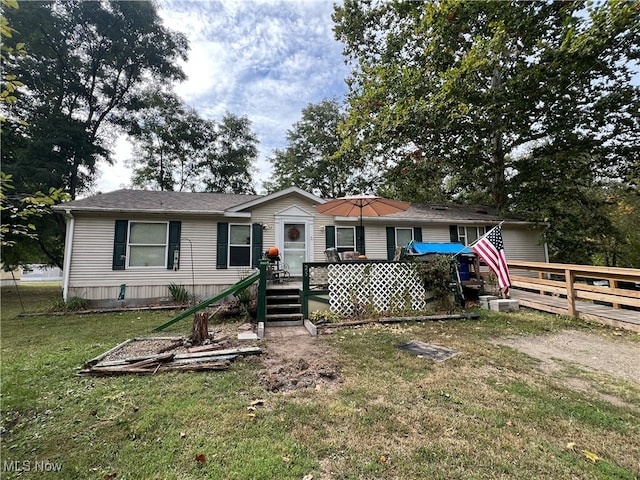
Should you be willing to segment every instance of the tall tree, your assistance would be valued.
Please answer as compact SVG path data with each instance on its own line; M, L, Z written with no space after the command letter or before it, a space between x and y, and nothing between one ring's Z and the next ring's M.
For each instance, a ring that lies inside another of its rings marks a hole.
M119 116L128 109L143 106L137 100L146 81L152 79L168 81L185 78L176 60L186 57L187 44L185 38L163 27L152 3L147 1L133 2L105 1L95 2L73 1L38 1L24 3L19 13L7 12L8 18L27 43L28 54L16 59L14 67L17 76L29 85L29 94L20 105L21 116L29 125L8 135L19 137L9 143L17 148L3 158L3 169L14 175L16 189L36 190L51 186L64 188L73 198L92 187L97 160L110 161L109 144L105 136L109 127L118 121ZM33 175L33 169L52 174L42 179Z
M202 161L199 154L205 147L211 136L211 126L201 119L195 111L187 107L182 100L173 93L153 89L143 100L146 106L144 110L132 116L128 122L128 130L134 142L133 156L129 162L133 169L132 184L139 187L172 191L180 191L197 190L199 170L198 164Z
M585 2L471 2L452 0L433 2L365 2L346 0L335 12L336 36L345 43L345 53L354 65L349 96L350 115L345 128L351 138L350 142L364 152L381 150L392 158L400 151L421 151L425 162L444 162L452 193L461 196L481 189L495 207L509 207L510 184L519 159L525 162L541 148L559 153L569 148L595 153L591 158L599 172L624 162L619 150L631 139L637 147L638 117L634 116L638 103L638 88L630 84L630 61L638 61L638 9L629 2L609 2L585 9ZM528 155L520 155L528 147Z
M293 185L297 186L325 198L333 198L358 193L366 186L361 182L363 162L344 161L347 157L340 154L341 137L339 133L339 125L347 117L336 99L328 100L326 99L317 104L310 104L302 110L302 118L288 130L286 136L288 144L284 150L276 149L270 161L274 167L271 180L265 184L270 192Z
M221 193L255 194L252 175L252 166L258 155L258 138L251 129L251 123L247 116L238 116L227 112L219 124L212 124L213 135L205 147L203 160L200 165L202 169L201 176L205 191Z
M133 186L172 191L205 191L223 193L255 193L251 171L253 161L258 157L257 138L251 130L249 118L226 113L221 122L201 118L196 111L186 106L182 100L174 94L155 90L147 95L144 101L148 107L128 120L128 131L134 141L134 156L129 162L133 169Z
M483 201L501 209L524 212L532 219L561 212L563 205L579 202L572 211L605 211L604 195L597 192L602 178L615 177L633 178L640 149L640 88L631 82L632 74L638 70L640 27L638 6L630 2L617 1L594 3L580 1L502 2L447 0L431 2L346 1L334 11L336 36L346 44L344 51L354 68L349 91L350 114L344 126L346 148L368 156L373 152L393 166L409 162L416 171L436 172L427 182L439 182L442 193L458 201ZM577 223L568 235L567 223L551 216L548 235L559 256L572 253L572 242L587 244L595 227L602 230L612 226L607 218L584 229ZM398 183L414 182L416 192L425 180L417 175L398 178Z
M151 2L121 2L41 1L22 3L20 9L6 9L2 21L3 34L10 24L9 32L20 39L11 52L22 55L8 55L3 42L3 72L11 71L12 78L4 77L3 88L10 92L4 99L14 96L17 101L1 102L2 116L20 119L3 125L1 154L3 178L11 178L13 192L3 198L3 231L12 221L5 222L7 213L32 212L31 199L37 199L38 214L16 219L26 222L19 228L36 229L37 235L20 235L18 240L3 249L3 259L15 264L38 260L62 266L64 240L64 219L43 207L47 198L59 202L69 195L73 197L91 187L98 158L110 162L106 129L119 122L122 112L143 107L139 97L146 81L179 79L185 77L175 61L186 56L186 39L163 28ZM27 95L16 95L14 78L28 85Z

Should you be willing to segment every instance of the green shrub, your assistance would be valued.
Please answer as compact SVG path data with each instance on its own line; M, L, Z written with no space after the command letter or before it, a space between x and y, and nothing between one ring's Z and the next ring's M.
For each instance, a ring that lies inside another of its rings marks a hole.
M192 299L191 295L183 285L178 285L173 283L168 286L172 302L180 303L189 303Z
M88 301L86 299L79 297L72 297L65 302L63 299L60 299L55 302L50 310L55 311L78 311L87 310L89 307Z
M330 310L317 310L310 313L310 320L315 323L322 323L326 322L333 323L339 322L343 320L343 317L340 315L330 311Z
M447 255L435 255L429 261L416 263L418 274L424 283L425 291L433 293L433 299L439 307L445 310L452 310L455 306L455 301L453 297L452 283L455 282L456 272L458 265L455 258Z

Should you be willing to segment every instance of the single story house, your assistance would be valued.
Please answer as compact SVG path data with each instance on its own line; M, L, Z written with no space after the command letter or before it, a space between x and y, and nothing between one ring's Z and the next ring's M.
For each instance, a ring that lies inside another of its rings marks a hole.
M422 204L413 204L405 211L381 217L343 217L321 214L313 207L326 201L295 186L267 195L250 195L134 190L125 189L101 194L59 205L54 209L67 217L63 286L65 299L80 297L99 305L142 303L169 297L169 285L182 285L200 299L210 298L252 273L266 250L273 246L279 249L282 260L292 277L301 276L303 262L324 262L326 248L337 248L340 252L357 251L370 259L392 259L397 246L406 245L410 241L470 243L502 220L506 220L502 228L507 259L548 262L542 225L514 219L503 219L487 208Z

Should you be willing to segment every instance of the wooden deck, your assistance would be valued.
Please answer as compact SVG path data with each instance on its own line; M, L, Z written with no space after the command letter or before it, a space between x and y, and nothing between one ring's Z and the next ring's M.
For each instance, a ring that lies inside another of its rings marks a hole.
M640 311L636 311L628 309L615 308L604 305L595 304L588 301L575 301L576 317L586 320L594 321L599 323L640 333ZM543 295L515 289L511 289L509 293L511 298L518 300L520 306L542 311L564 315L570 315L567 304L567 299L556 295Z

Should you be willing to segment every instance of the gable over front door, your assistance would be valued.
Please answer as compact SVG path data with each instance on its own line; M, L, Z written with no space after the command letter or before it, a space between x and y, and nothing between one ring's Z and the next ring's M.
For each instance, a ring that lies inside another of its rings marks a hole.
M282 263L292 276L302 276L302 263L311 261L313 257L313 215L299 207L293 206L275 215L276 245L280 251Z

